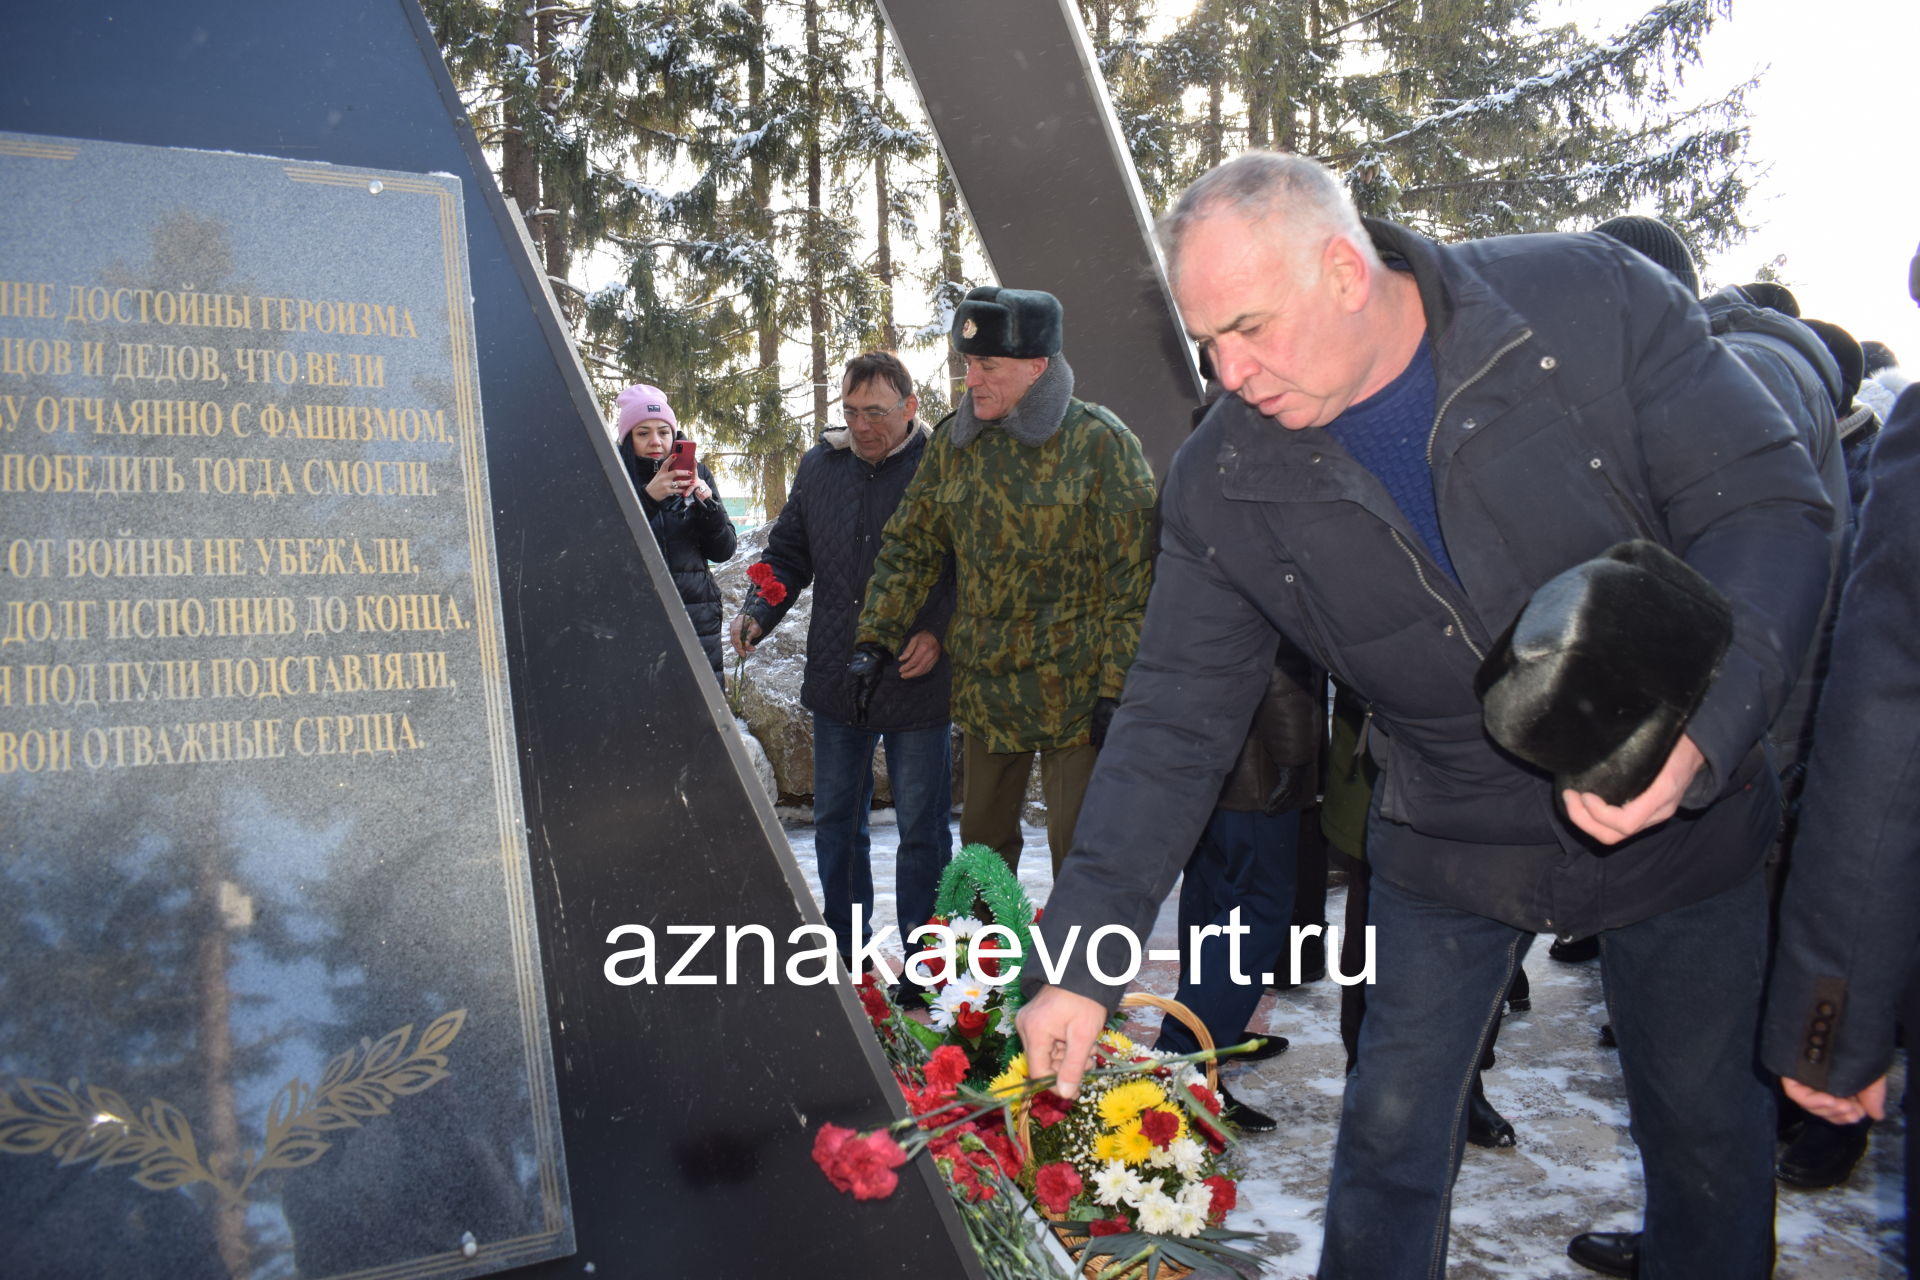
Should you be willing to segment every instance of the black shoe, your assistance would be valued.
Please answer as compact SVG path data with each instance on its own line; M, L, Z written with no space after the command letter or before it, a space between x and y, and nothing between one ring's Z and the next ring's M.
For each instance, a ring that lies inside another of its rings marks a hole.
M1603 1048L1618 1049L1618 1044L1610 1021L1601 1025L1598 1035L1598 1045Z
M1470 1099L1467 1121L1467 1141L1475 1146L1492 1149L1509 1148L1516 1145L1517 1139L1512 1125L1497 1112L1485 1095L1480 1082L1476 1079L1473 1095Z
M1637 1276L1638 1253L1641 1236L1640 1232L1589 1232L1576 1235L1569 1243L1567 1254L1571 1260L1582 1266L1605 1275L1630 1279Z
M1530 982L1525 970L1522 968L1517 970L1506 997L1505 1006L1505 1014L1531 1011Z
M1811 1114L1779 1157L1776 1166L1776 1176L1783 1185L1800 1190L1826 1189L1843 1185L1867 1149L1871 1120L1848 1125L1835 1125Z
M1551 959L1564 963L1573 964L1585 963L1597 959L1599 952L1599 942L1596 934L1585 938L1575 939L1556 939L1549 947L1548 954Z
M1240 1101L1229 1091L1222 1086L1219 1095L1222 1106L1222 1117L1243 1134L1258 1134L1274 1132L1277 1128L1277 1121L1271 1116Z
M1251 1040L1265 1040L1263 1044L1253 1050L1232 1055L1229 1060L1235 1062L1255 1062L1267 1060L1278 1056L1286 1051L1290 1046L1289 1040L1281 1036L1247 1030L1243 1030L1233 1043L1244 1043Z

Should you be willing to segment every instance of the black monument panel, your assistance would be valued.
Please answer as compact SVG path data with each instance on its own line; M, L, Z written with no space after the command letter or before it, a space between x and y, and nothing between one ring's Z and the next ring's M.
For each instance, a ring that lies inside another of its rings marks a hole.
M949 1201L922 1161L887 1203L856 1203L832 1190L809 1160L812 1131L823 1121L867 1126L898 1114L898 1100L845 989L774 985L613 987L602 976L610 930L623 923L762 924L781 937L814 912L739 744L584 384L578 376L417 10L395 2L277 8L235 0L123 6L97 1L17 15L0 55L0 127L26 132L233 151L421 174L454 173L463 185L504 634L578 1255L536 1267L541 1274L757 1276L978 1274Z
M173 1275L473 1275L572 1250L500 635L458 183L454 179L12 133L0 136L0 173L12 214L0 234L0 784L10 818L0 830L0 954L15 1012L0 1023L0 1231L16 1275L145 1270Z

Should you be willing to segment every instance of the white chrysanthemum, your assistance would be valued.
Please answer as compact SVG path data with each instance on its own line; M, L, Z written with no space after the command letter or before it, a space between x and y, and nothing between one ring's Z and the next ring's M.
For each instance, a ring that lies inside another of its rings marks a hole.
M1191 1178L1198 1174L1203 1166L1206 1154L1205 1149L1191 1137L1183 1135L1174 1139L1165 1147L1157 1150L1148 1158L1148 1165L1160 1169L1172 1169L1184 1178Z
M952 932L956 939L965 939L977 933L985 927L985 923L975 918L964 916L959 916L950 920L947 926Z
M1198 1211L1204 1225L1204 1219L1212 1204L1212 1188L1203 1182L1195 1181L1183 1187L1176 1198L1182 1209Z
M1174 1199L1157 1190L1142 1198L1138 1205L1137 1228L1143 1232L1153 1234L1176 1234L1183 1215L1181 1208Z
M971 981L951 982L943 987L930 1006L930 1023L936 1029L945 1031L953 1026L961 1006L970 1004L977 1012L987 1010L990 991L982 984Z
M1094 1182L1095 1198L1099 1204L1111 1206L1138 1196L1142 1182L1138 1174L1119 1161L1108 1161L1095 1175Z

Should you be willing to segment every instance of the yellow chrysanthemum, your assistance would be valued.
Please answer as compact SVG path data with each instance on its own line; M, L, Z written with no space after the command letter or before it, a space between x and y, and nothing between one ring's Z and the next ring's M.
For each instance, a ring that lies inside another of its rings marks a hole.
M1141 1132L1138 1122L1134 1121L1119 1129L1099 1136L1095 1142L1095 1156L1102 1161L1119 1161L1129 1166L1138 1165L1145 1161L1154 1149L1150 1140Z
M1116 1086L1100 1100L1099 1113L1103 1122L1110 1128L1117 1128L1136 1118L1145 1108L1166 1104L1164 1092L1150 1080L1135 1079Z
M1007 1098L1021 1093L1029 1078L1025 1056L1021 1053L1014 1056L1003 1071L993 1079L989 1087L991 1094Z

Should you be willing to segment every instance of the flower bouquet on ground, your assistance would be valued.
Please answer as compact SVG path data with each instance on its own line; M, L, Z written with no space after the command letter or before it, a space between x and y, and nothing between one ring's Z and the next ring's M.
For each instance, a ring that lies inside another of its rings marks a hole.
M1258 1274L1260 1259L1232 1244L1253 1237L1224 1229L1224 1217L1237 1203L1236 1183L1218 1164L1230 1139L1211 1069L1204 1079L1193 1060L1211 1058L1211 1047L1201 1027L1202 1053L1175 1057L1142 1048L1114 1029L1102 1033L1079 1096L1069 1105L1028 1077L1022 1054L992 1084L993 1095L1014 1098L1019 1146L1029 1154L1020 1179L1087 1276L1108 1280L1172 1280L1196 1272ZM1156 997L1133 995L1128 1002L1156 1004L1174 1016L1192 1019L1182 1006Z

